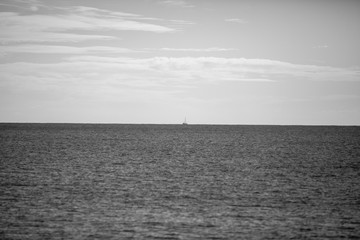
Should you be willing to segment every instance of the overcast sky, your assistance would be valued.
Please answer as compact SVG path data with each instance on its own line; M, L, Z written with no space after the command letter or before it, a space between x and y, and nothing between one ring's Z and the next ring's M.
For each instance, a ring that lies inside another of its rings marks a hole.
M208 124L313 124L360 125L360 0L263 0L74 0L0 0L0 122L68 122L101 123L181 123L186 115L189 123Z

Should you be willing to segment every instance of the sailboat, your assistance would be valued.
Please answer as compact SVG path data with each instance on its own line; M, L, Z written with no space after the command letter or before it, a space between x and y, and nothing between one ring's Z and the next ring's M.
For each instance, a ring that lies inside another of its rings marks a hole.
M185 119L183 123L181 124L184 125L188 125L188 124L186 120L186 116Z

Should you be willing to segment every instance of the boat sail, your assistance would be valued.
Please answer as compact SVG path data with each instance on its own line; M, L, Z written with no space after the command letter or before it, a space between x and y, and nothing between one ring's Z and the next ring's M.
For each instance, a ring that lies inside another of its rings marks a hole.
M186 120L186 116L185 119L183 123L181 124L184 125L188 125L188 124Z

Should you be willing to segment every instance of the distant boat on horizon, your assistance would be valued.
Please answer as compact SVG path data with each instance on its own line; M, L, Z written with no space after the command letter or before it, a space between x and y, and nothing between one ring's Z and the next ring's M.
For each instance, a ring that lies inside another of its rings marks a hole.
M183 123L181 124L184 125L188 125L186 118L185 116L185 119Z

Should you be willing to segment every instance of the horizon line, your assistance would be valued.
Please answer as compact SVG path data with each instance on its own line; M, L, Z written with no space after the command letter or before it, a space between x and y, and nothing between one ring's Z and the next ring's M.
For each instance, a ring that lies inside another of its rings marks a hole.
M360 127L360 124L286 124L264 123L253 123L255 124L249 123L188 123L187 126L196 125L208 125L229 126L333 126L356 127ZM183 126L183 124L181 123L130 123L108 122L0 122L0 124L75 124L82 125L80 124L97 125L179 125Z

